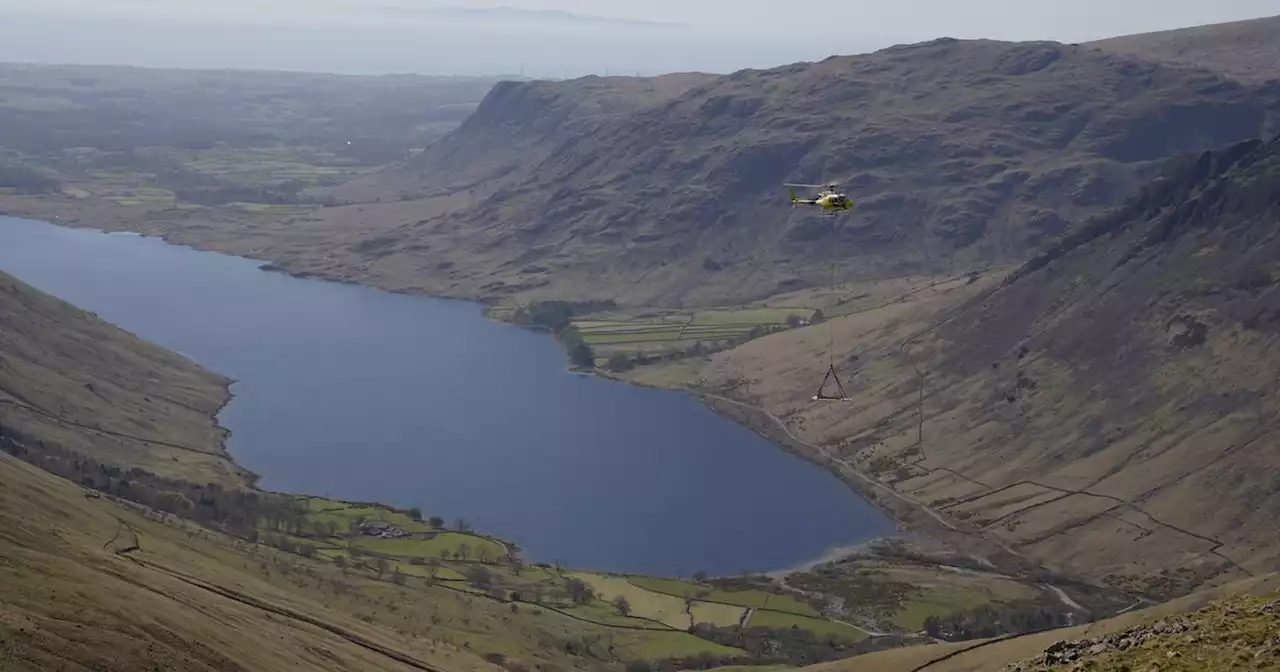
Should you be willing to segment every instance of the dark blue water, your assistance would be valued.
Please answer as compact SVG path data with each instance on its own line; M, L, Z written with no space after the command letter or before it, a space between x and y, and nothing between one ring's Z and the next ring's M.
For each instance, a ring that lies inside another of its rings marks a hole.
M34 221L0 218L0 269L234 379L234 399L219 418L233 433L228 449L270 489L418 506L430 515L467 518L479 529L517 542L534 561L562 560L579 567L664 574L777 570L894 530L891 522L826 471L783 452L751 431L715 415L691 397L568 373L563 350L550 336L488 321L475 304L388 293L362 287L306 280L258 270L259 262L169 245L158 239L64 228Z

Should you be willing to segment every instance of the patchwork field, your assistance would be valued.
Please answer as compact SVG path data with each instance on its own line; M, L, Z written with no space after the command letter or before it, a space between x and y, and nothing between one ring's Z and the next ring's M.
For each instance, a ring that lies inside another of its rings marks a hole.
M643 588L626 578L582 573L576 573L572 575L588 583L602 599L612 603L620 598L626 599L632 615L666 624L672 628L685 629L696 623L707 623L721 627L737 625L742 622L745 610L741 607L702 601L690 601L690 610L686 612L686 600Z
M765 334L805 323L813 317L813 309L802 308L745 307L733 309L697 311L692 313L668 312L636 316L620 315L603 315L571 323L582 335L584 341L596 351L597 356L606 360L614 354L655 356L675 352L720 350Z
M762 590L730 590L718 589L702 584L675 579L652 577L628 577L631 583L652 591L682 598L688 596L711 602L784 612L803 616L820 617L818 611L808 604L795 596L770 592Z

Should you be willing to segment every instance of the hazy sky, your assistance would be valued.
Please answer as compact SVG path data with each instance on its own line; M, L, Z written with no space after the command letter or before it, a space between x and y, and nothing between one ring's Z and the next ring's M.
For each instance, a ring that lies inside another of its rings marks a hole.
M541 75L612 71L729 70L819 59L835 53L855 53L942 36L1074 41L1280 14L1279 0L883 0L540 0L0 0L0 60L94 62L201 67L257 67L351 72L510 73L525 69ZM566 26L469 22L444 27L438 17L381 11L384 7L427 8L444 6L475 8L503 6L534 10L563 10L589 16L683 23L684 29L619 26Z

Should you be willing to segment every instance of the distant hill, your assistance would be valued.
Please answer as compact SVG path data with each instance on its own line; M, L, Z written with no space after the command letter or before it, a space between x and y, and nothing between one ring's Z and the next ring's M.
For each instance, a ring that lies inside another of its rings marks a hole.
M535 10L504 6L487 8L451 7L407 7L396 5L387 5L374 9L383 13L401 16L446 19L516 21L537 24L598 25L645 27L659 27L680 25L673 23L616 18L574 13L560 10Z
M1280 83L1247 84L1207 71L1057 43L942 40L719 77L687 75L655 79L606 78L499 84L461 126L401 168L368 177L338 191L359 205L327 210L309 232L338 231L358 237L322 269L377 284L457 295L506 294L611 299L630 304L663 306L743 301L830 281L826 261L836 255L844 280L955 271L990 263L1018 261L1071 229L1072 224L1117 203L1178 152L1216 147L1266 132L1280 114ZM860 204L857 214L832 223L788 206L783 181L840 181ZM319 260L290 254L289 264L312 271ZM377 240L377 256L359 252L364 241Z
M1280 16L1113 38L1091 42L1087 45L1118 54L1124 54L1174 64L1210 69L1241 80L1260 82L1280 78Z
M932 319L927 314L859 315L835 321L834 358L847 377L852 402L823 406L807 401L827 365L825 325L769 336L717 356L701 375L707 387L770 410L810 440L892 483L893 488L1060 571L1166 597L1200 584L1280 569L1280 535L1275 534L1280 495L1275 446L1280 433L1280 249L1280 143L1257 140L1177 159L1154 181L1117 208L1093 219L989 289Z

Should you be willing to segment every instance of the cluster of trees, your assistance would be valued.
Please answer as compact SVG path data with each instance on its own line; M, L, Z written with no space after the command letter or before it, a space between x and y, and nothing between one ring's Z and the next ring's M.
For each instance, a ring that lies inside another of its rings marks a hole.
M594 349L586 343L578 329L572 325L558 333L558 337L568 352L571 363L575 366L581 368L594 368L595 356Z
M910 583L890 580L883 576L875 576L870 571L842 568L837 564L816 568L813 572L791 574L786 579L786 583L802 590L838 596L843 599L845 604L866 611L876 612L884 616L896 613L904 601L920 591Z
M571 600L576 604L582 605L587 604L595 598L594 590L582 580L570 577L567 581L565 585L566 590Z
M613 309L617 304L611 300L599 301L574 302L562 301L536 301L516 310L512 319L515 323L530 326L536 326L550 330L565 347L574 366L582 368L594 368L595 354L593 348L585 342L581 334L571 323L575 315Z
M123 469L81 456L60 446L23 435L10 427L0 426L0 449L49 472L90 488L207 526L216 527L243 538L255 537L259 528L272 532L294 536L311 534L315 531L308 522L306 511L298 501L288 496L226 488L214 483L202 484L162 477L139 468Z
M992 637L1009 634L1027 634L1071 625L1071 613L1031 601L1019 601L1001 605L984 605L942 617L932 616L925 620L924 629L930 636L948 641L960 641Z
M255 542L261 542L288 552L309 556L314 554L315 547L292 539L299 537L330 537L339 532L337 524L331 521L311 521L306 506L292 496L227 488L214 483L202 484L160 476L139 468L122 469L81 455L53 443L28 436L12 427L0 425L0 449L35 466L89 488ZM442 519L434 516L431 520L438 530L445 525ZM352 519L345 532L355 532L358 524ZM421 517L421 511L410 509L408 515Z
M576 302L552 300L548 301L535 301L523 307L517 308L512 320L518 324L542 327L556 333L568 328L576 315L592 313L616 308L616 303L611 300Z
M1 162L0 167L0 188L10 188L25 194L34 194L57 193L63 188L59 180L25 164L8 162Z

